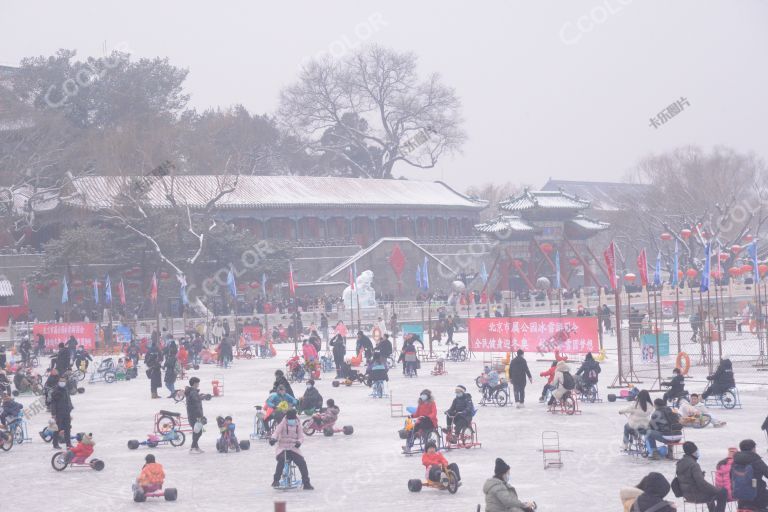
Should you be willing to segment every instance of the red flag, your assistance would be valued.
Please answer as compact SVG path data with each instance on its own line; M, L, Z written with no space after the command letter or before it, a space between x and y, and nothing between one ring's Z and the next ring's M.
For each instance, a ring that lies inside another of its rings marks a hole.
M118 293L119 299L121 304L124 305L126 304L126 299L125 288L124 283L122 278L121 278L119 283L118 284Z
M293 272L292 265L289 261L289 289L291 296L295 296L296 292L296 286Z
M639 254L637 260L637 264L639 273L641 280L641 285L647 287L648 283L647 260L646 251L644 247Z
M156 273L153 273L153 275L151 285L150 297L152 302L155 303L157 302L158 294L158 285Z
M355 281L354 279L352 267L350 267L349 270L349 285L351 290L354 290L355 288Z
M28 306L29 304L28 287L26 281L22 281L23 296L24 306Z
M607 266L607 270L609 277L609 281L611 286L614 291L617 287L615 271L615 248L613 240L609 246L604 252L604 258Z

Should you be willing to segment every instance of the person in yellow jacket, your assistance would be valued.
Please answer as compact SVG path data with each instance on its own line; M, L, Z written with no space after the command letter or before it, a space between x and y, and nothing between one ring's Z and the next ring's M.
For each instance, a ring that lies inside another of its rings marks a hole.
M162 488L165 476L164 470L162 465L156 462L154 455L150 454L145 457L145 463L137 480L137 485L141 487L145 494L148 493L154 492Z

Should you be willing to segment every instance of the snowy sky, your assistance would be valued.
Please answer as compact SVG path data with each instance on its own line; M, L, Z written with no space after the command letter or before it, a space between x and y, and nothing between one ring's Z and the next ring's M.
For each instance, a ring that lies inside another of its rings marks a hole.
M52 1L3 0L0 10L0 64L16 64L24 56L50 54L62 47L76 49L81 56L100 54L123 43L137 56L168 56L174 64L189 68L187 87L196 108L243 103L254 112L269 113L275 109L279 90L294 80L302 60L322 52L341 55L368 41L418 53L422 72L439 71L462 98L469 140L462 154L446 160L435 171L396 172L413 178L442 179L459 188L486 181L512 181L541 186L547 178L617 180L644 155L692 143L707 147L720 143L768 158L765 122L768 116L766 51L768 47L768 2L757 0L584 0L531 1L486 0L482 2L389 0L376 2L345 0L271 2L145 1L93 3L82 0ZM683 96L691 106L655 130L649 119Z

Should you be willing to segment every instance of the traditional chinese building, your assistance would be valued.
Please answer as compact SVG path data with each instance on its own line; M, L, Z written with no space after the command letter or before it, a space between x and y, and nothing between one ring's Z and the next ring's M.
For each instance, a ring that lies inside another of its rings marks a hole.
M491 291L510 289L519 291L537 289L536 280L541 277L548 277L553 287L556 282L557 262L559 258L561 282L563 288L572 288L578 286L594 286L607 281L604 265L588 243L590 239L610 227L607 223L587 217L583 212L590 208L590 202L561 190L533 191L527 189L521 194L499 202L499 215L489 221L476 224L475 229L479 232L493 237L496 241L494 262L489 274L488 285Z

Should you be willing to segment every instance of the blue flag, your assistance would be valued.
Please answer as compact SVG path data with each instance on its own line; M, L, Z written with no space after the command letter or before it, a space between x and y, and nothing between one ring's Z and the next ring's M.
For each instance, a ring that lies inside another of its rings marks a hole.
M555 258L556 282L555 288L560 290L561 286L561 279L560 260L559 251L556 251Z
M429 278L428 261L428 257L426 256L425 255L422 270L422 283L424 291L429 289Z
M754 282L756 285L759 281L759 273L757 255L757 242L755 239L748 247L748 253L752 261L753 271L753 276Z
M421 273L421 265L417 264L416 274L416 278L417 288L420 289L422 288Z
M671 282L672 286L678 286L679 284L678 274L679 270L679 256L678 241L676 238L675 243L674 257L673 266L673 274Z
M105 302L108 306L112 304L112 300L111 283L109 275L107 273L105 280Z
M709 241L705 246L705 258L704 269L702 275L700 290L702 292L708 292L710 283L711 261L711 244Z
M483 261L481 267L480 272L480 276L484 283L484 284L488 282L489 276L484 262Z
M230 293L233 298L236 298L237 294L237 290L236 286L235 277L232 269L230 268L227 278L227 285Z
M63 279L62 290L61 303L63 304L67 303L69 299L68 295L69 295L68 285L67 280L65 275Z
M653 279L654 286L660 286L661 284L661 255L660 250L657 254L656 264L654 272L654 281Z
M94 300L95 304L99 304L99 299L98 280L94 278L93 285L93 292Z

